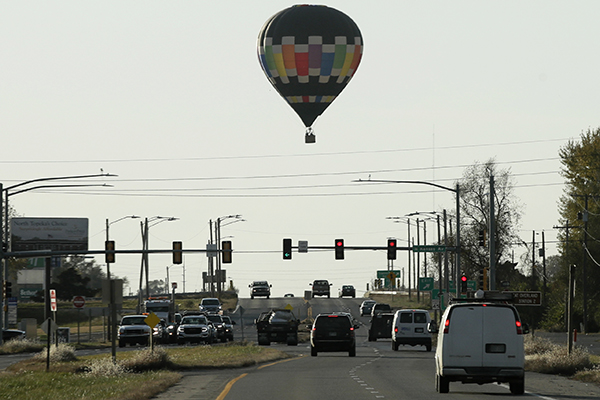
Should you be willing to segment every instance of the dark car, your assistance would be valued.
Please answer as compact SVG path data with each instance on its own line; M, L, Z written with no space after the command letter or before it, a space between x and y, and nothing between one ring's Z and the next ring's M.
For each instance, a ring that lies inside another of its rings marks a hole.
M216 330L216 338L222 342L226 342L227 341L227 337L224 324L221 315L217 314L206 314L206 318L210 321Z
M199 306L199 310L202 312L209 313L221 313L222 311L222 306L219 299L217 298L203 298Z
M371 314L373 307L376 303L376 301L372 300L364 300L360 307L360 316L368 315L372 315Z
M227 340L232 341L234 340L233 326L237 323L228 316L222 316L223 323L225 328L225 335L227 339Z
M344 296L355 298L355 289L353 285L343 285L341 289L340 296L341 297L346 297Z
M26 332L21 330L15 329L2 329L2 339L3 343L8 341L10 340L14 340L25 339L26 335Z
M317 356L318 352L343 352L347 351L350 357L356 356L356 348L355 329L358 329L358 325L354 324L351 315L347 313L333 313L331 314L318 314L313 324L310 336L311 346L311 356Z
M291 310L285 309L275 309L262 313L255 321L257 329L258 345L268 345L272 342L279 342L294 346L298 344L298 329L299 321L295 316Z
M374 316L379 313L386 312L392 312L392 309L390 305L385 303L377 303L373 306L372 310L371 315Z
M255 281L248 286L251 288L250 293L251 299L254 299L256 297L266 297L268 300L270 297L270 289L272 286L266 281Z
M369 341L375 341L379 338L391 338L392 336L394 313L383 312L375 315L371 318L371 324L369 329L368 338Z
M330 299L330 286L333 285L327 281L329 280L317 280L313 281L315 282L308 284L312 286L312 297L319 296L326 296Z

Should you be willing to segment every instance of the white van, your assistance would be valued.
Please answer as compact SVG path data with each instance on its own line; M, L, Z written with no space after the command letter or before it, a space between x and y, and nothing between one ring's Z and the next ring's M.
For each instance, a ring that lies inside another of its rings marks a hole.
M522 326L518 312L513 306L505 303L476 302L451 304L444 313L438 335L437 346L435 354L436 372L436 391L448 394L450 381L458 381L464 383L509 383L512 394L524 394L524 353L523 334L528 332Z
M392 349L397 352L399 345L412 345L410 346L420 345L425 346L427 351L431 351L432 343L430 328L431 319L428 311L419 309L404 309L395 312L392 328Z

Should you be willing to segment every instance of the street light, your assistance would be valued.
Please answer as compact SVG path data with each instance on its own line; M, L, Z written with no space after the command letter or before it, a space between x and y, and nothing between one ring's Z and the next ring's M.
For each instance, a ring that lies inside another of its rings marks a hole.
M239 222L245 222L241 215L238 214L234 215L230 215L217 218L215 226L215 232L217 251L218 256L217 257L216 273L217 277L217 291L220 295L222 289L221 280L220 282L221 272L221 256L219 250L221 250L221 227L233 224ZM222 225L222 222L228 219L233 219L233 221L230 221ZM212 282L213 277L210 281Z
M409 184L415 184L428 185L455 193L456 199L456 218L457 222L456 233L456 247L455 251L456 263L456 283L459 279L460 267L460 254L461 250L460 233L460 187L458 181L456 184L456 188L451 188L431 182L423 181L418 181L402 180L398 181L388 180L374 180L370 179L366 180L359 179L352 182L369 183L386 183ZM457 284L456 295L459 298L459 289Z
M163 222L180 220L175 217L154 216L149 218L147 216L141 224L142 242L142 250L143 250L141 262L141 267L138 298L138 312L141 312L141 307L143 298L142 294L144 270L146 274L146 297L149 298L149 260L148 253L144 251L149 249L149 234L148 232L149 228L157 225Z
M8 262L4 255L4 244L9 242L8 233L9 207L8 198L14 195L38 189L49 188L81 187L95 187L99 186L110 187L113 185L101 184L80 184L48 185L40 185L26 188L15 191L13 190L33 183L50 181L102 177L115 177L118 175L104 173L99 174L64 176L39 178L22 182L5 188L0 182L0 208L3 212L3 217L4 225L0 231L0 255L2 259L2 282L8 281L8 270L7 266ZM50 284L50 264L47 260L46 265L46 275L45 312L47 316L50 316L50 304L48 291ZM8 325L8 316L2 306L2 311L0 315L0 329ZM0 346L2 343L2 338L0 335Z
M110 329L111 351L112 359L113 363L116 363L116 337L117 333L116 328L116 311L115 296L114 283L111 278L110 267L110 263L108 262L106 263L107 269L107 278L109 289L109 323ZM135 219L141 217L134 215L125 216L111 222L110 223L108 217L106 220L106 242L110 241L109 230L110 225L114 224L120 221L127 219Z

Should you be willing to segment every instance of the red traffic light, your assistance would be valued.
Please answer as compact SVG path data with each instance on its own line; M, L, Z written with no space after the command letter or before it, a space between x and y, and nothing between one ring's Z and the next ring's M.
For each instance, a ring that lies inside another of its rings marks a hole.
M336 246L339 247L343 246L343 241L339 240L336 241Z
M464 282L466 282L467 281L467 277L464 275L461 276L461 281Z

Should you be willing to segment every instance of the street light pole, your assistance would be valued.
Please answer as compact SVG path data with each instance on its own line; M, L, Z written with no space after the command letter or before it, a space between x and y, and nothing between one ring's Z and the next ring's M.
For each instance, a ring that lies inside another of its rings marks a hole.
M2 258L2 269L1 273L2 287L8 279L8 261L4 255L4 245L8 250L9 236L9 230L8 226L9 218L9 197L18 194L38 189L47 188L84 187L92 187L99 186L108 187L112 185L104 184L77 184L55 185L39 185L11 192L10 191L20 187L39 182L62 180L101 177L115 177L119 175L104 173L98 174L66 176L39 178L22 182L5 188L1 183L0 186L0 210L3 214L1 218L4 223L0 230L0 254ZM8 325L8 314L4 311L7 304L0 304L2 307L0 314L0 330ZM49 286L45 290L45 295L46 309L50 309ZM2 338L0 334L0 346L2 343ZM50 269L46 267L46 272Z

